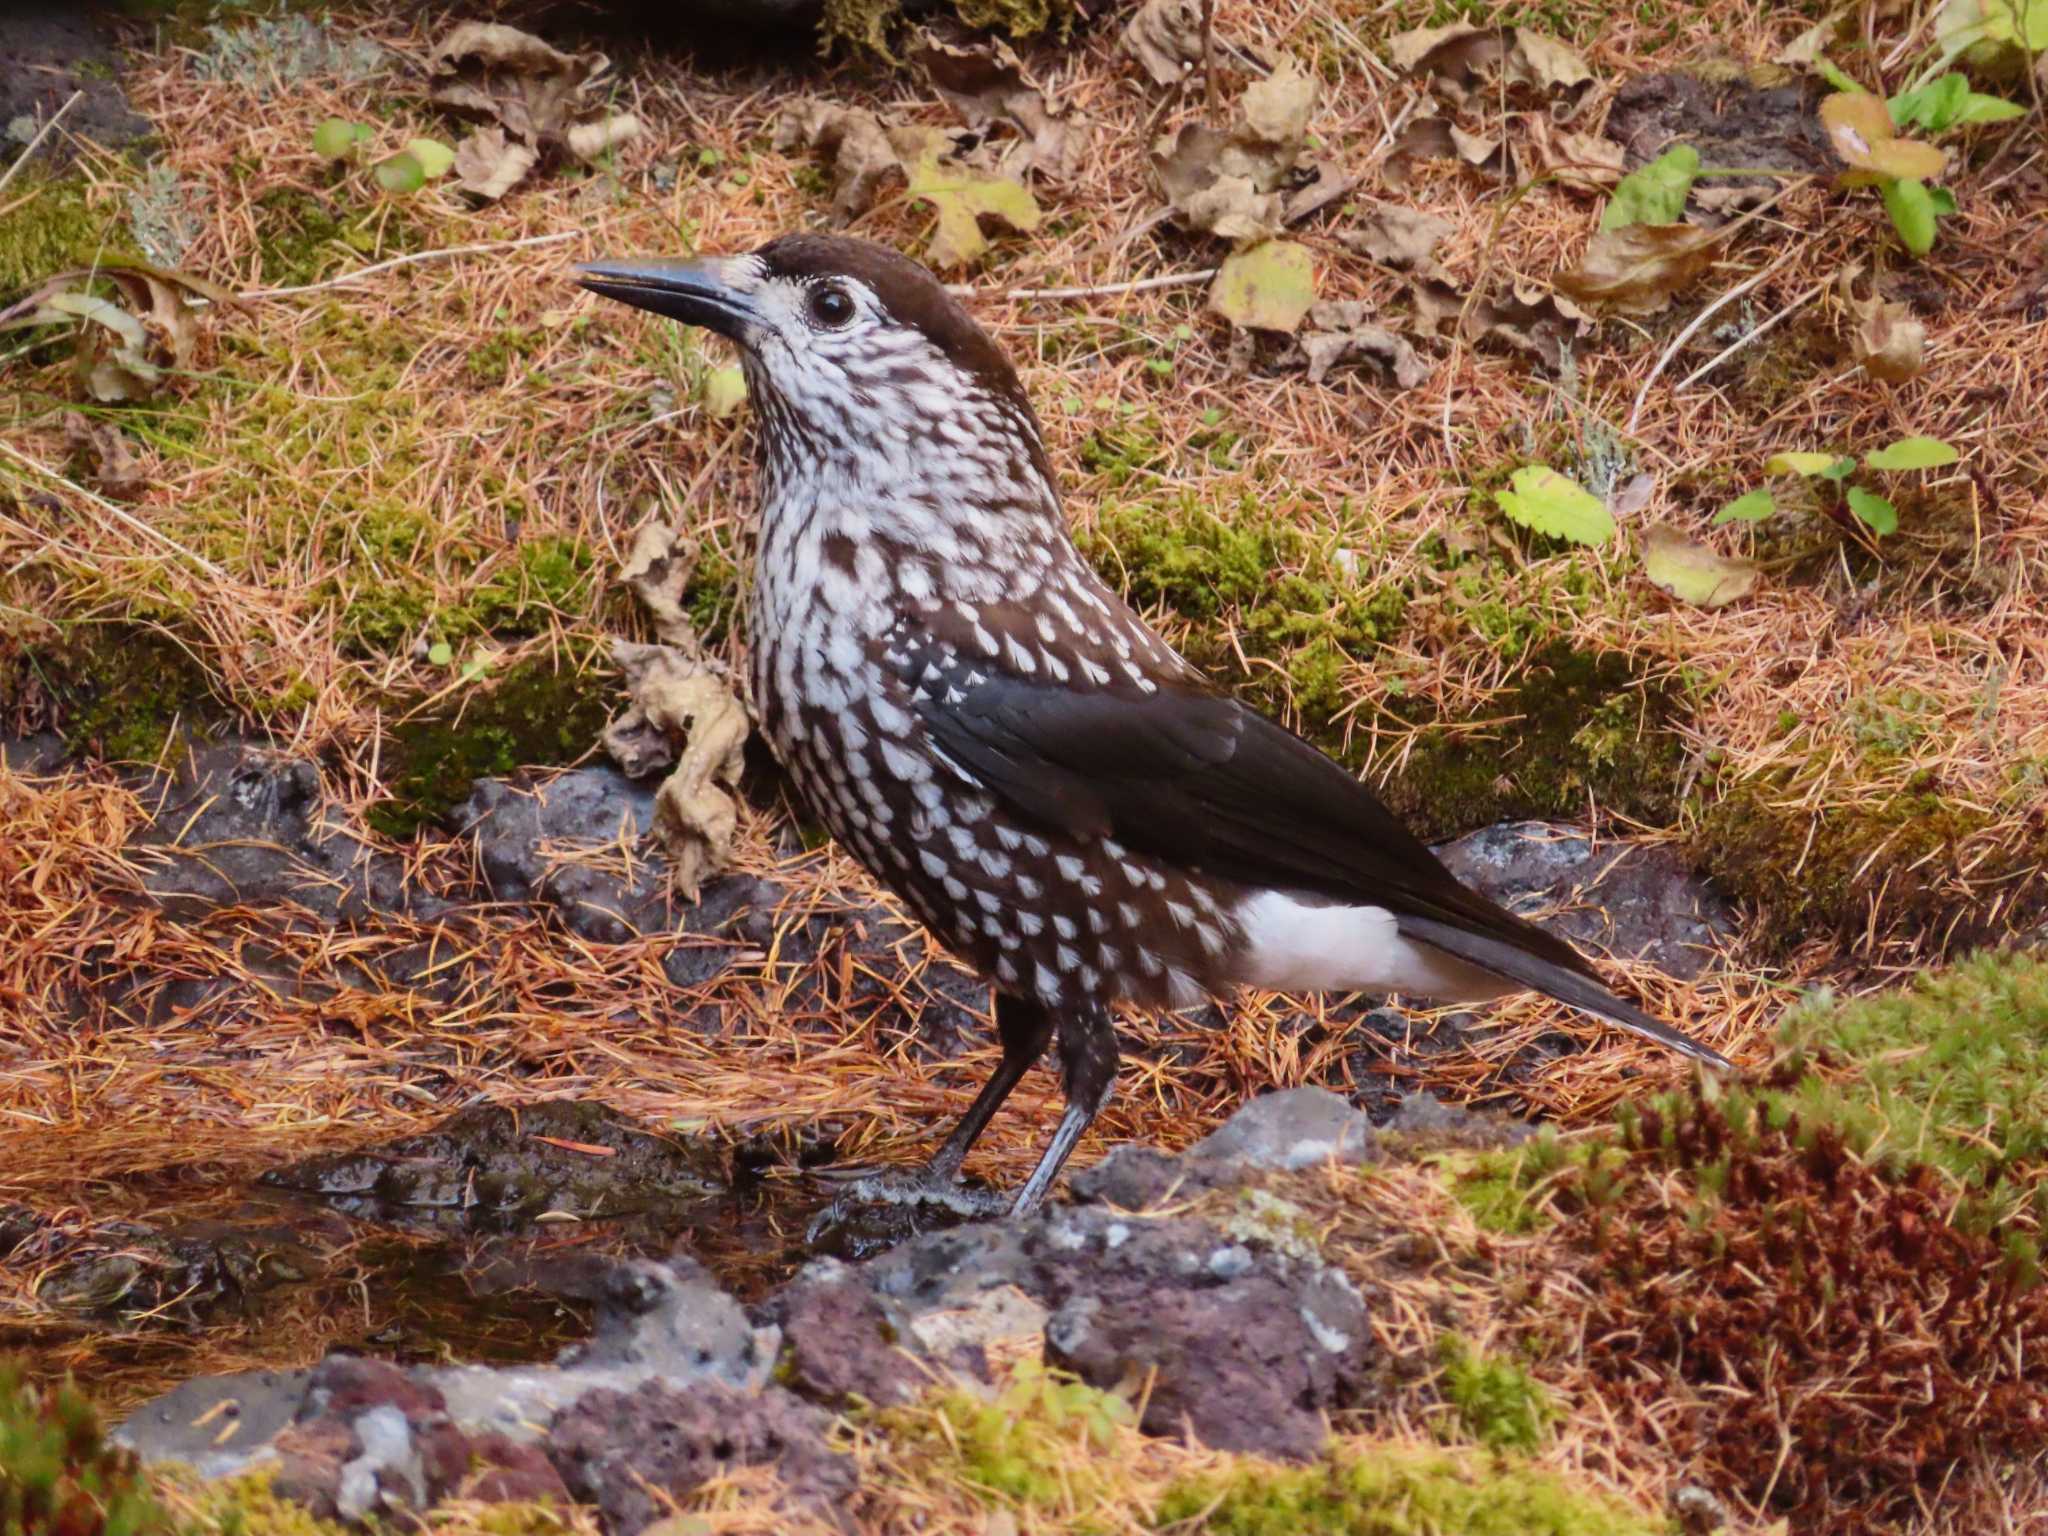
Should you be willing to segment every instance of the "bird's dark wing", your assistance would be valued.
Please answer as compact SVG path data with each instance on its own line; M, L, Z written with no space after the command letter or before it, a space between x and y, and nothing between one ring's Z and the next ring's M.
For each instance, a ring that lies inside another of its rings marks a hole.
M1612 994L1572 946L1465 886L1357 780L1310 744L1234 701L1186 683L1079 689L1006 672L979 661L946 664L943 688L920 688L917 708L934 748L1029 817L1076 835L1111 837L1130 848L1255 888L1272 886L1390 910L1408 935L1706 1060L1721 1059Z

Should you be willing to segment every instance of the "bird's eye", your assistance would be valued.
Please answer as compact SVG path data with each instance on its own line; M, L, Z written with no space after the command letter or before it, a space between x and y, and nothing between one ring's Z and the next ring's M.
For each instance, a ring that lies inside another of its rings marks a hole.
M820 326L835 329L842 327L851 321L855 312L854 301L844 289L834 284L824 284L815 288L808 299L811 318Z

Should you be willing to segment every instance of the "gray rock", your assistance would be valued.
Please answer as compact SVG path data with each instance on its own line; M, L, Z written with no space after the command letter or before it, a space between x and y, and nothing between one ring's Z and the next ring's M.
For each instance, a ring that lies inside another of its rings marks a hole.
M129 1448L145 1461L183 1462L208 1478L233 1476L258 1464L278 1460L274 1439L293 1422L304 1405L312 1375L310 1370L248 1372L190 1380L139 1408L111 1432L112 1442Z
M772 1326L756 1329L740 1305L687 1259L671 1265L636 1259L614 1266L605 1276L592 1340L566 1352L553 1365L500 1367L464 1366L424 1369L419 1375L446 1398L452 1417L463 1426L497 1430L516 1442L534 1439L546 1432L558 1414L594 1390L631 1391L649 1383L675 1388L710 1382L750 1391L764 1386L777 1358L781 1334Z
M65 115L61 131L46 138L38 152L50 164L63 164L72 157L71 136L116 149L151 132L151 123L131 110L115 74L122 60L118 14L51 0L32 0L0 7L0 58L8 66L0 71L0 127L23 117L38 128L76 92L82 97ZM19 142L0 140L0 165L23 147Z
M855 1398L884 1407L914 1397L932 1378L918 1365L909 1346L917 1337L873 1291L837 1265L798 1277L778 1293L762 1311L781 1330L783 1342L780 1379L798 1394L831 1407L842 1407Z
M1190 1159L1224 1161L1240 1167L1292 1171L1336 1161L1357 1164L1373 1157L1373 1131L1367 1117L1338 1095L1320 1087L1306 1086L1262 1095L1241 1106L1227 1122L1188 1150Z
M23 737L0 738L0 763L10 773L25 777L39 777L51 775L59 771L67 760L68 750L62 738L54 733L43 732Z
M1589 951L1648 962L1680 980L1697 977L1719 945L1737 931L1732 908L1669 847L1594 840L1578 828L1541 822L1515 822L1482 829L1435 851L1452 873L1502 904Z
M1378 1128L1387 1135L1425 1140L1434 1145L1453 1145L1472 1148L1489 1148L1513 1145L1535 1134L1537 1127L1533 1123L1494 1111L1476 1111L1462 1106L1446 1104L1427 1091L1417 1091L1402 1096L1394 1112Z
M409 888L403 860L376 852L346 827L323 796L316 765L243 743L196 751L168 789L153 823L129 845L146 868L144 887L175 917L199 917L223 906L244 906L270 913L298 912L325 926L385 913L432 921L450 911L448 903Z

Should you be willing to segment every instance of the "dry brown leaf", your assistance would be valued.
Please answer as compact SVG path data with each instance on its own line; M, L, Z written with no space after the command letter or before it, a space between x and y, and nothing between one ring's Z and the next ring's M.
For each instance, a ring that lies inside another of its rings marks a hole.
M1622 146L1598 135L1557 128L1545 113L1529 113L1523 119L1529 132L1527 179L1540 174L1554 174L1558 184L1580 191L1599 191L1612 187L1622 178L1626 156Z
M1146 0L1133 15L1119 39L1118 49L1135 60L1157 85L1175 85L1189 76L1202 62L1202 7L1198 0Z
M1431 76L1450 99L1461 100L1483 75L1498 72L1509 87L1523 87L1546 99L1576 99L1592 79L1591 69L1573 48L1527 27L1482 28L1459 22L1443 26L1419 28L1397 34L1389 40L1389 56L1396 67L1406 72Z
M1415 271L1428 267L1438 243L1455 230L1451 221L1398 204L1372 203L1357 226L1337 235L1341 245L1383 266L1402 271Z
M1887 302L1876 296L1852 305L1852 347L1859 362L1867 375L1884 383L1902 383L1918 375L1924 367L1926 329L1906 304Z
M978 132L1001 122L1021 135L998 159L1003 173L1017 178L1034 169L1058 178L1071 173L1083 141L1070 115L1053 107L1041 89L1029 81L1015 52L1000 39L967 46L957 46L926 36L913 53L913 60L923 69L937 92Z
M130 447L127 438L115 425L72 412L64 417L64 429L69 458L75 472L96 492L115 501L134 501L144 494L149 484L148 475Z
M778 151L805 146L828 157L831 167L833 212L840 221L850 221L872 207L883 184L893 178L906 178L905 157L875 114L863 108L843 108L819 101L793 103L777 120L772 142Z
M1634 225L1595 234L1578 266L1557 275L1556 286L1573 299L1604 312L1642 316L1656 313L1667 307L1677 292L1709 267L1725 232L1682 224Z
M1435 366L1416 350L1409 338L1367 319L1372 307L1362 301L1321 301L1310 307L1307 332L1299 338L1308 383L1319 384L1338 366L1370 366L1383 381L1403 390L1416 387L1429 378Z
M452 168L461 189L487 201L493 201L505 195L533 169L539 158L538 151L529 145L508 139L502 128L491 126L467 134L456 147Z
M568 54L517 28L497 23L465 22L454 27L434 48L429 60L429 101L482 124L458 144L453 166L459 187L484 201L496 200L517 185L551 149L588 161L639 136L641 125L633 114L600 112L582 120L582 101L610 67L603 53Z
M536 146L559 138L566 130L579 94L608 67L602 53L566 54L519 28L495 23L465 22L454 27L434 48L429 59L429 100L464 115L500 125L510 136Z
M738 785L750 728L746 712L717 668L674 647L615 640L612 656L624 673L631 703L626 713L606 728L605 745L626 773L645 772L663 765L655 740L679 744L674 768L656 792L655 831L670 859L672 880L693 901L704 879L719 872L728 861L737 821L737 803L730 790Z
M695 656L701 654L700 641L684 607L684 596L697 565L697 550L680 542L675 530L656 520L643 524L636 532L620 573L622 581L631 589L651 615L659 642Z
M1422 334L1441 334L1455 327L1463 316L1464 337L1474 345L1494 343L1538 361L1553 373L1561 371L1573 343L1591 329L1589 315L1568 299L1532 286L1517 284L1510 295L1467 304L1467 295L1439 276L1411 278L1410 289Z
M1475 168L1496 173L1506 172L1507 159L1499 139L1471 133L1440 116L1429 115L1413 119L1394 140L1382 167L1388 185L1397 189L1407 187L1413 180L1412 165L1418 160L1456 158Z
M1153 146L1154 167L1177 220L1184 228L1246 244L1277 235L1294 218L1304 217L1341 195L1349 183L1334 168L1319 166L1307 187L1294 187L1317 95L1317 84L1290 57L1244 93L1233 128L1226 133L1203 123L1188 123Z
M1656 525L1646 531L1643 560L1645 572L1652 583L1682 601L1713 609L1739 600L1753 589L1761 572L1752 562L1722 555L1668 526Z

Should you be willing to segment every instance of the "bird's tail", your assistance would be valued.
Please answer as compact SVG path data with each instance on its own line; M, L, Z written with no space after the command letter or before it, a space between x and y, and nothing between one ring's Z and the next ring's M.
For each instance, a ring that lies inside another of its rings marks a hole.
M1566 967L1497 936L1477 933L1430 918L1403 916L1398 919L1399 932L1409 938L1550 997L1691 1058L1719 1068L1733 1070L1733 1062L1619 997L1594 977Z

